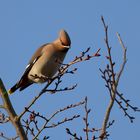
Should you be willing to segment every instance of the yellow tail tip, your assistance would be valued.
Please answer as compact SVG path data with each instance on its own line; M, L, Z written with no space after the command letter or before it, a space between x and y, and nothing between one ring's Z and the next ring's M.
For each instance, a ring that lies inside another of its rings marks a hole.
M10 88L8 91L8 94L10 94L14 93Z

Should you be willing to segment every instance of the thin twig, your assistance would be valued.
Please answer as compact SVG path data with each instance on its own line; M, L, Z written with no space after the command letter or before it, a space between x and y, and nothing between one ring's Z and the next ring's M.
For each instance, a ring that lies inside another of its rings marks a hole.
M68 134L74 138L74 140L83 140L81 136L79 138L76 133L72 133L69 128L66 128L66 130L67 134Z
M117 36L121 46L122 46L123 52L123 62L119 72L118 72L116 81L116 85L118 85L120 78L124 69L125 65L127 61L126 57L126 53L127 49L124 44L121 38L119 33L117 33Z
M53 94L57 92L68 91L74 90L77 86L77 84L74 85L70 87L67 87L59 89L54 88L56 89L46 89L45 91L50 93Z
M45 128L52 128L57 127L57 126L66 122L71 121L75 119L80 117L80 115L75 115L69 118L64 118L63 120L56 123L54 123L48 126L43 127Z
M88 120L88 116L91 110L92 109L88 109L87 104L87 96L85 99L85 108L84 106L86 114L84 118L83 119L85 123L85 127L84 131L86 135L86 140L89 140L89 134L88 136L89 130L89 125Z
M63 108L58 110L52 114L49 118L47 118L43 116L38 113L33 112L29 111L29 112L34 114L35 117L34 118L38 116L39 117L43 119L44 121L45 119L45 122L41 128L39 129L37 130L39 130L37 134L34 136L33 140L35 140L41 133L44 129L48 128L52 128L57 127L57 126L69 121L73 121L72 120L77 118L81 116L79 115L75 115L70 118L64 118L63 120L56 123L52 123L52 125L48 125L49 122L60 113L61 113L69 109L71 109L79 106L84 104L86 102L84 101L80 101L82 102L77 102L79 103L69 105ZM27 121L28 123L29 125L29 121Z
M34 98L31 102L27 107L25 107L24 111L17 117L20 118L26 113L26 110L29 110L32 105L40 98L45 91L51 84L53 81L52 79L48 84L47 82L47 84L41 91L38 95L34 97Z
M116 92L115 77L114 68L114 64L112 60L111 51L111 47L109 46L108 35L108 26L106 26L103 16L102 15L101 19L104 26L105 34L105 42L107 49L108 53L108 57L106 58L108 58L111 69L110 68L112 76L111 78L112 78L111 82L112 82L111 86L112 84L111 89L111 96L109 104L107 108L105 116L103 122L100 136L100 140L103 140L106 136L106 131L107 123L108 123L111 111L114 104L115 99L116 95L115 92Z

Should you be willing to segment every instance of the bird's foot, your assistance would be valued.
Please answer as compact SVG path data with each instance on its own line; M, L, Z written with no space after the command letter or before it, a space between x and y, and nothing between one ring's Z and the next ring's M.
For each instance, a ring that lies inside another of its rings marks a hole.
M49 81L47 82L51 81L52 78L50 78L46 76L43 75L39 76L36 74L35 75L31 75L32 77L36 79L41 79L38 81L44 82Z

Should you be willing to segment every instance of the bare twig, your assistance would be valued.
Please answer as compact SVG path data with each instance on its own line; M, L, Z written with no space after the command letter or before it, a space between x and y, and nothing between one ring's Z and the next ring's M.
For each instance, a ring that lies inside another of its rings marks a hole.
M11 138L8 137L3 134L5 133L0 132L0 137L4 140L15 140L19 138L19 136L18 136Z
M60 109L51 115L52 116L48 119L47 120L40 130L36 135L34 138L34 139L38 137L41 132L46 128L47 128L47 126L48 122L49 122L58 114L64 111L69 109L74 108L81 105L85 103L85 101L80 102L75 104L72 104L62 109ZM59 122L58 123L51 126L50 128L58 126L58 125L63 123L74 119L80 116L78 115L74 116L73 117L69 119L65 118L63 121Z
M56 117L58 114L68 110L79 106L84 104L85 103L85 99L84 101L78 102L79 103L69 105L63 108L58 110L55 112L48 118L47 117L42 115L38 112L37 113L34 111L30 111L29 109L25 109L27 110L25 111L30 113L29 119L25 120L22 121L26 124L24 125L23 125L26 130L26 134L28 134L28 130L30 132L33 137L33 140L39 139L38 138L38 137L41 133L42 131L48 128L54 128L60 125L69 121L71 121L81 116L79 115L72 115L74 116L67 118L69 117L66 117L60 121L53 123L51 123L52 119ZM39 118L43 120L44 122L45 123L41 126L38 125L38 121L37 118ZM33 124L34 124L35 127L34 128L30 125ZM36 135L35 133L35 128L37 131Z
M117 89L120 79L124 70L125 65L127 61L126 56L126 52L127 50L119 34L117 32L117 36L120 43L122 47L123 53L123 61L120 67L120 69L118 73L116 74L114 70L115 62L113 62L111 54L111 48L109 44L108 37L108 26L106 25L103 17L101 17L102 22L104 27L105 33L105 43L107 48L108 56L106 57L109 62L109 64L107 64L106 69L104 71L100 69L100 70L102 74L102 78L105 80L106 84L105 86L106 86L109 92L110 96L110 101L108 106L106 112L103 122L101 130L100 139L101 140L105 139L108 135L106 130L108 127L107 125L109 120L110 115L113 105L114 107L114 102L116 102L124 113L129 119L132 123L135 118L136 117L131 116L128 112L128 107L134 111L140 112L140 108L139 110L138 107L132 106L129 102L130 100L124 98L123 95L124 94L120 94ZM114 122L114 121L111 123L109 123L109 126L111 126ZM120 99L117 98L119 97ZM123 106L125 105L126 107Z
M66 130L67 134L68 134L74 138L74 140L83 140L81 136L79 138L76 133L72 133L69 128L66 128Z
M140 112L140 109L138 107L132 106L129 102L131 101L129 100L124 98L122 93L119 93L117 90L117 94L120 98L126 105L127 109L129 107L130 108L134 111Z
M48 87L50 86L53 81L52 79L48 84L47 82L47 84L38 95L34 97L34 98L31 102L27 107L25 107L24 111L18 116L19 120L26 112L26 110L27 110L40 98Z
M92 109L88 109L87 104L87 96L85 99L85 110L86 114L84 118L83 119L85 123L85 127L84 131L86 135L86 140L89 140L89 135L88 134L90 130L89 129L88 116L91 110Z
M100 140L103 140L106 136L106 130L107 124L109 120L110 115L112 107L113 107L116 95L116 84L115 79L114 66L114 62L112 60L111 51L111 47L109 46L108 35L108 26L106 26L103 16L102 15L101 19L104 26L105 34L105 43L107 48L108 54L107 59L109 60L110 70L112 75L111 76L111 91L110 95L111 93L111 98L108 106L106 112L103 122L100 136Z
M52 89L46 89L46 92L50 92L51 94L55 94L56 92L69 91L74 90L77 86L77 84L74 85L70 87L68 87L57 89L58 88Z
M57 127L57 126L66 122L71 121L75 119L80 117L80 115L75 115L69 118L64 118L63 120L56 123L54 123L48 126L44 127L45 128L52 128Z
M1 131L0 133L0 137L4 139L5 140L10 140L10 138L6 137Z
M127 116L128 117L131 123L133 123L133 120L135 119L132 115L131 117L127 111L127 108L123 107L121 102L119 102L116 98L115 100L119 106L123 111L126 117Z
M1 124L9 122L10 120L10 118L4 114L5 113L0 112L0 123L3 123Z
M21 125L25 128L26 132L26 134L27 136L29 131L30 133L30 135L34 137L35 136L34 129L35 128L30 127L30 125L32 122L33 121L28 121L28 118L25 122L25 120L22 121L26 124L25 125Z
M122 47L123 51L123 62L119 72L118 72L116 81L116 85L118 85L119 81L125 66L126 62L127 62L126 55L127 48L125 46L121 38L119 33L117 33L117 36L120 43Z

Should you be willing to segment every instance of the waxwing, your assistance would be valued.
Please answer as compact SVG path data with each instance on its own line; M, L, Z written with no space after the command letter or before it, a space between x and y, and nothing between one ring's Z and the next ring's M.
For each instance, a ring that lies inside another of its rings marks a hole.
M71 43L71 42L70 38L68 34L65 30L61 30L57 39L51 43L48 43L43 45L39 48L37 50L34 54L26 67L25 71L19 81L9 90L9 94L11 94L17 90L18 88L20 92L21 91L34 83L43 83L47 81L47 78L52 78L56 73L60 67L70 47Z

